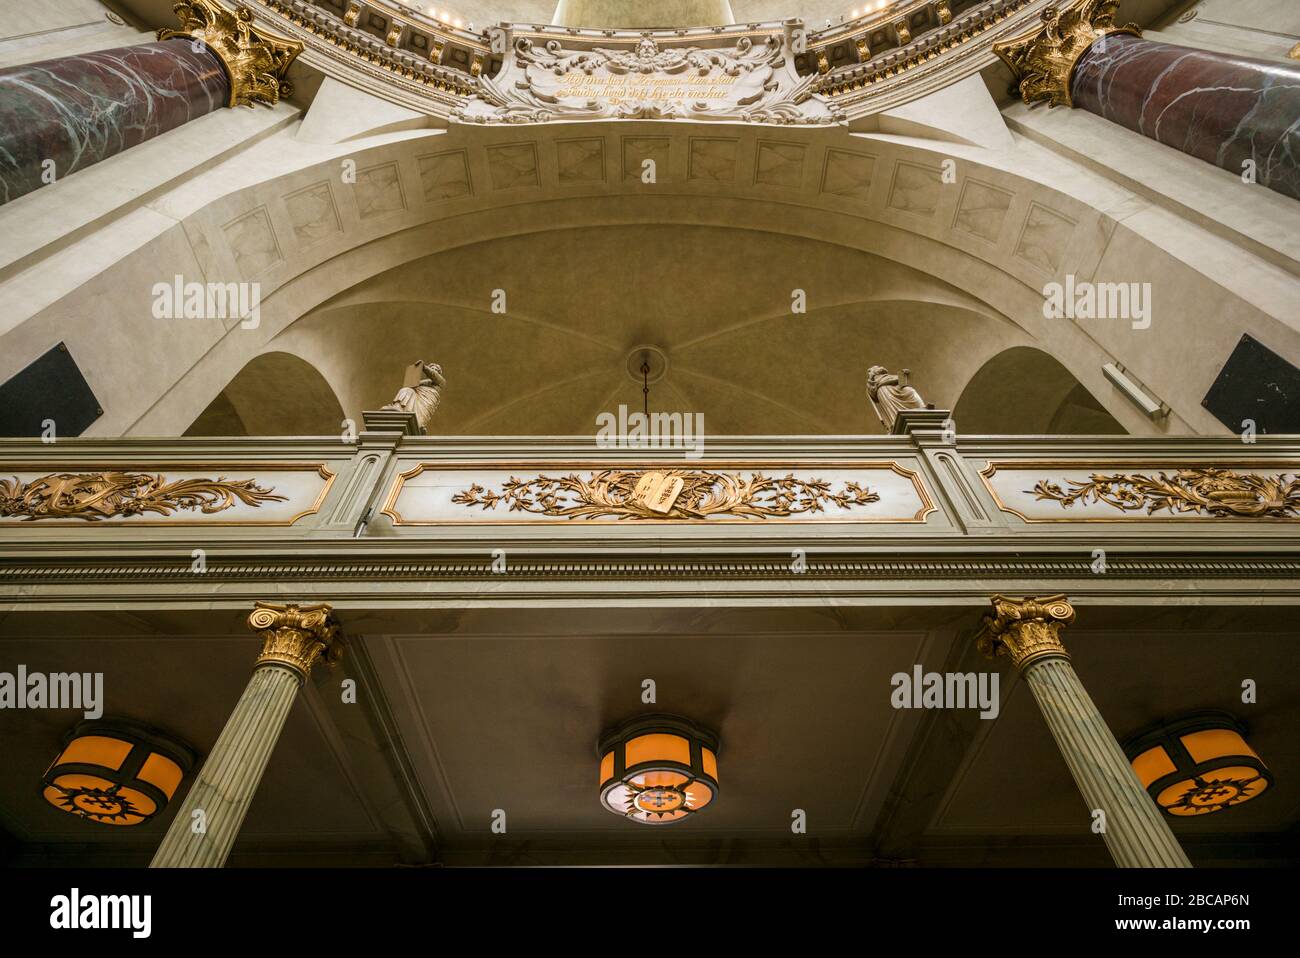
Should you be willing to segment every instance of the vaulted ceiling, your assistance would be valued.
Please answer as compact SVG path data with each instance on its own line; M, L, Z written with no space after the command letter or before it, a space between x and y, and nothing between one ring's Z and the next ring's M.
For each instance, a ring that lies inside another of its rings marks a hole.
M965 387L992 358L1027 341L1025 334L970 295L921 272L862 252L773 232L648 224L555 230L455 248L379 274L306 314L273 342L275 349L306 360L300 375L260 360L251 363L191 431L208 434L333 432L339 406L354 419L394 397L405 366L418 359L441 363L448 380L433 431L450 435L591 435L600 413L642 409L647 378L651 412L701 413L711 434L870 434L882 431L865 393L865 372L873 364L909 370L926 399L945 409L958 401L990 431L1042 431L1076 383L1063 368L1037 370L1049 395L1026 408L1011 401L996 370L970 391ZM1078 418L1096 432L1121 432L1098 406L1096 419ZM241 429L226 415L228 406L259 410ZM314 370L334 389L338 402L316 396ZM639 373L642 357L649 358L650 374ZM1054 431L1077 432L1067 420Z

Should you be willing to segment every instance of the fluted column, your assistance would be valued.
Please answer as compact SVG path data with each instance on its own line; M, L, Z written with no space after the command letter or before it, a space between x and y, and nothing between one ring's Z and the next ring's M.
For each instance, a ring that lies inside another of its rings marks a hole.
M151 863L151 867L222 867L228 856L298 692L315 662L323 656L336 657L338 629L329 605L279 606L259 602L249 618L249 627L263 635L263 648L248 684L170 826Z
M1143 788L1126 757L1074 671L1059 635L1062 628L1074 620L1074 611L1064 595L1019 599L997 595L992 598L993 613L985 616L977 641L981 650L991 658L1007 655L1028 685L1089 810L1104 813L1103 839L1118 867L1191 867L1189 862L1159 809Z
M54 182L220 108L261 102L274 104L288 89L283 76L303 46L253 27L249 10L230 11L215 0L193 0L175 4L182 28L159 31L159 41L0 69L0 203L5 203Z
M1117 26L1113 19L1119 0L1076 0L1044 11L1042 26L1034 32L994 48L1014 72L1024 102L1042 101L1081 108L1193 156L1288 195L1300 199L1300 68L1216 51L1196 50L1143 39L1136 25Z

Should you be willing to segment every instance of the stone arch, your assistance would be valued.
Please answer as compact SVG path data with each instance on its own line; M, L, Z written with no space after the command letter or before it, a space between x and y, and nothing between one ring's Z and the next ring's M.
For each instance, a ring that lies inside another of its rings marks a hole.
M1015 346L998 353L981 366L966 385L952 411L959 430L972 434L1120 435L1128 433L1092 394L1056 359L1040 349L1028 346Z
M316 436L333 434L342 430L343 411L333 389L314 365L288 352L276 351L261 354L250 360L211 401L184 432L185 436Z
M184 431L255 354L283 348L277 341L293 324L379 275L437 252L531 234L635 225L696 226L778 235L854 250L934 278L924 296L992 320L980 362L1013 345L1033 346L1052 356L1129 432L1220 432L1199 401L1242 331L1276 342L1284 352L1300 335L1251 300L1249 290L1230 290L1164 250L1139 217L1132 228L1104 212L1113 195L1070 195L1000 164L1000 155L980 148L853 134L841 129L783 130L778 144L764 131L694 124L610 122L583 126L583 150L573 152L573 130L564 125L522 129L476 128L398 133L336 148L358 166L356 185L339 186L338 158L269 172L256 183L192 205L184 220L134 249L24 321L20 345L66 340L78 352L121 367L98 378L112 391L92 435L176 435ZM1128 270L1137 262L1151 280L1162 311L1147 330L1043 318L1043 285L1070 272L1081 278ZM174 331L149 319L148 290L154 279L198 271L212 279L242 278L262 286L261 322L257 327L196 322L178 347ZM1158 428L1108 390L1101 368L1118 359L1173 408L1167 424ZM652 191L623 171L628 138L663 152L662 177ZM1174 319L1212 302L1217 321L1193 341ZM958 156L959 182L939 185L939 159ZM79 319L91 307L107 315L92 327ZM880 292L916 302L915 289ZM954 376L946 387L954 397L963 379ZM703 134L733 140L720 148ZM715 174L719 155L730 177ZM1079 194L1077 177L1061 181Z

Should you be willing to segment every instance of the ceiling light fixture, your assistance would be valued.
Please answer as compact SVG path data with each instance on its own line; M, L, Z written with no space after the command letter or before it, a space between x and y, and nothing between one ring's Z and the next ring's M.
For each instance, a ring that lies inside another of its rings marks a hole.
M1274 778L1245 740L1246 727L1224 712L1200 712L1173 723L1164 724L1135 735L1124 744L1125 751L1140 782L1166 814L1177 817L1191 817L1224 810L1255 798L1270 786Z
M194 766L193 750L153 729L121 719L79 722L65 737L63 749L43 776L41 788L44 799L54 807L93 822L127 827L147 822L166 807L186 773Z
M719 794L717 755L719 749L718 736L688 720L676 716L657 714L638 717L607 732L599 742L601 803L611 812L643 824L656 825L681 821L712 803Z

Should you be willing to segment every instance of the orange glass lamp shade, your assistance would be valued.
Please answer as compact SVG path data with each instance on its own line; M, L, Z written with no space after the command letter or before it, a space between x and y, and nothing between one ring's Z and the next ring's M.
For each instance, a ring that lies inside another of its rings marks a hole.
M1273 776L1244 739L1246 728L1226 713L1205 711L1142 733L1125 742L1125 751L1142 785L1166 814L1176 817L1192 817L1225 810L1256 798L1272 784Z
M145 823L165 809L186 773L193 767L194 753L189 748L166 737L155 730L122 720L82 721L66 735L63 749L42 778L42 795L54 807L99 824L129 826Z
M641 824L659 825L682 821L711 804L719 795L717 756L719 746L717 736L686 719L667 715L650 715L631 720L605 734L599 743L601 803L611 812Z

